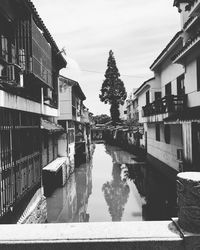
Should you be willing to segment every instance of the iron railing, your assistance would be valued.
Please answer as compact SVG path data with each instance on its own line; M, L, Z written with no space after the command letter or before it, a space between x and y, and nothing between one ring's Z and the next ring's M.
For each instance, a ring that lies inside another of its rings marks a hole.
M142 107L143 111L143 117L147 117L153 115L168 113L171 113L183 111L186 107L187 95L170 95L162 98L158 99L151 103L147 104L147 105Z

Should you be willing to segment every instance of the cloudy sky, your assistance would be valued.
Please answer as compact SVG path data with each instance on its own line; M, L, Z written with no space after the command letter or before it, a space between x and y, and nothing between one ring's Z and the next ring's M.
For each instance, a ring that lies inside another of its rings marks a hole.
M55 40L59 48L66 47L66 52L67 68L60 73L79 82L87 98L85 104L94 114L109 113L109 106L100 102L99 97L100 89L103 81L106 68L109 50L113 50L118 68L128 93L134 88L139 87L143 82L152 76L152 72L148 69L150 65L174 35L180 28L178 11L173 5L173 0L144 0L142 1L134 0L39 0L32 0L36 7L38 12Z

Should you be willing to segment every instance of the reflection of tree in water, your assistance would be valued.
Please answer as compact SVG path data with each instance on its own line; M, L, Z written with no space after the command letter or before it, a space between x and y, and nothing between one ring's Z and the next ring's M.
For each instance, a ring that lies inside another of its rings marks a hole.
M126 179L121 180L121 164L113 163L113 170L112 172L113 180L104 184L103 183L102 191L104 192L104 196L109 208L109 213L111 214L112 220L113 221L121 221L125 205L127 202L130 189L127 183L126 184Z

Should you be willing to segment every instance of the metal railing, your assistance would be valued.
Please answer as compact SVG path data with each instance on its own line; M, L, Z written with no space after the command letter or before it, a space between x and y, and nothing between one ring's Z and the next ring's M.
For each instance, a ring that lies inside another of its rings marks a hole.
M187 95L170 95L162 98L158 99L151 103L147 104L147 105L142 107L143 111L143 117L145 117L153 115L168 113L171 113L183 111L186 107Z
M24 157L20 159L15 162L13 162L9 169L1 170L0 175L1 190L0 195L0 217L5 215L15 203L21 199L26 193L40 181L41 175L41 157L40 152L36 152L32 154Z

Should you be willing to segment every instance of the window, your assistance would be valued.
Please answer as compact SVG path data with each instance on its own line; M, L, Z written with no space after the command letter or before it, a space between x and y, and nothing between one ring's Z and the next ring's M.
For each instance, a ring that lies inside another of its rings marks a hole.
M171 82L165 85L165 96L170 96L171 94Z
M150 94L148 90L146 93L146 104L147 106L150 102Z
M200 57L198 57L197 60L197 91L200 91Z
M156 124L156 141L160 141L160 124Z
M4 60L7 61L8 61L8 39L3 35L1 35L1 54Z
M155 100L161 99L161 92L156 92L154 93L155 95Z
M46 134L44 134L44 149L47 149L48 147L48 135Z
M184 95L185 93L184 78L184 74L180 76L177 78L177 95Z
M170 142L170 125L166 124L168 125L165 125L164 130L164 135L165 141L168 145Z

